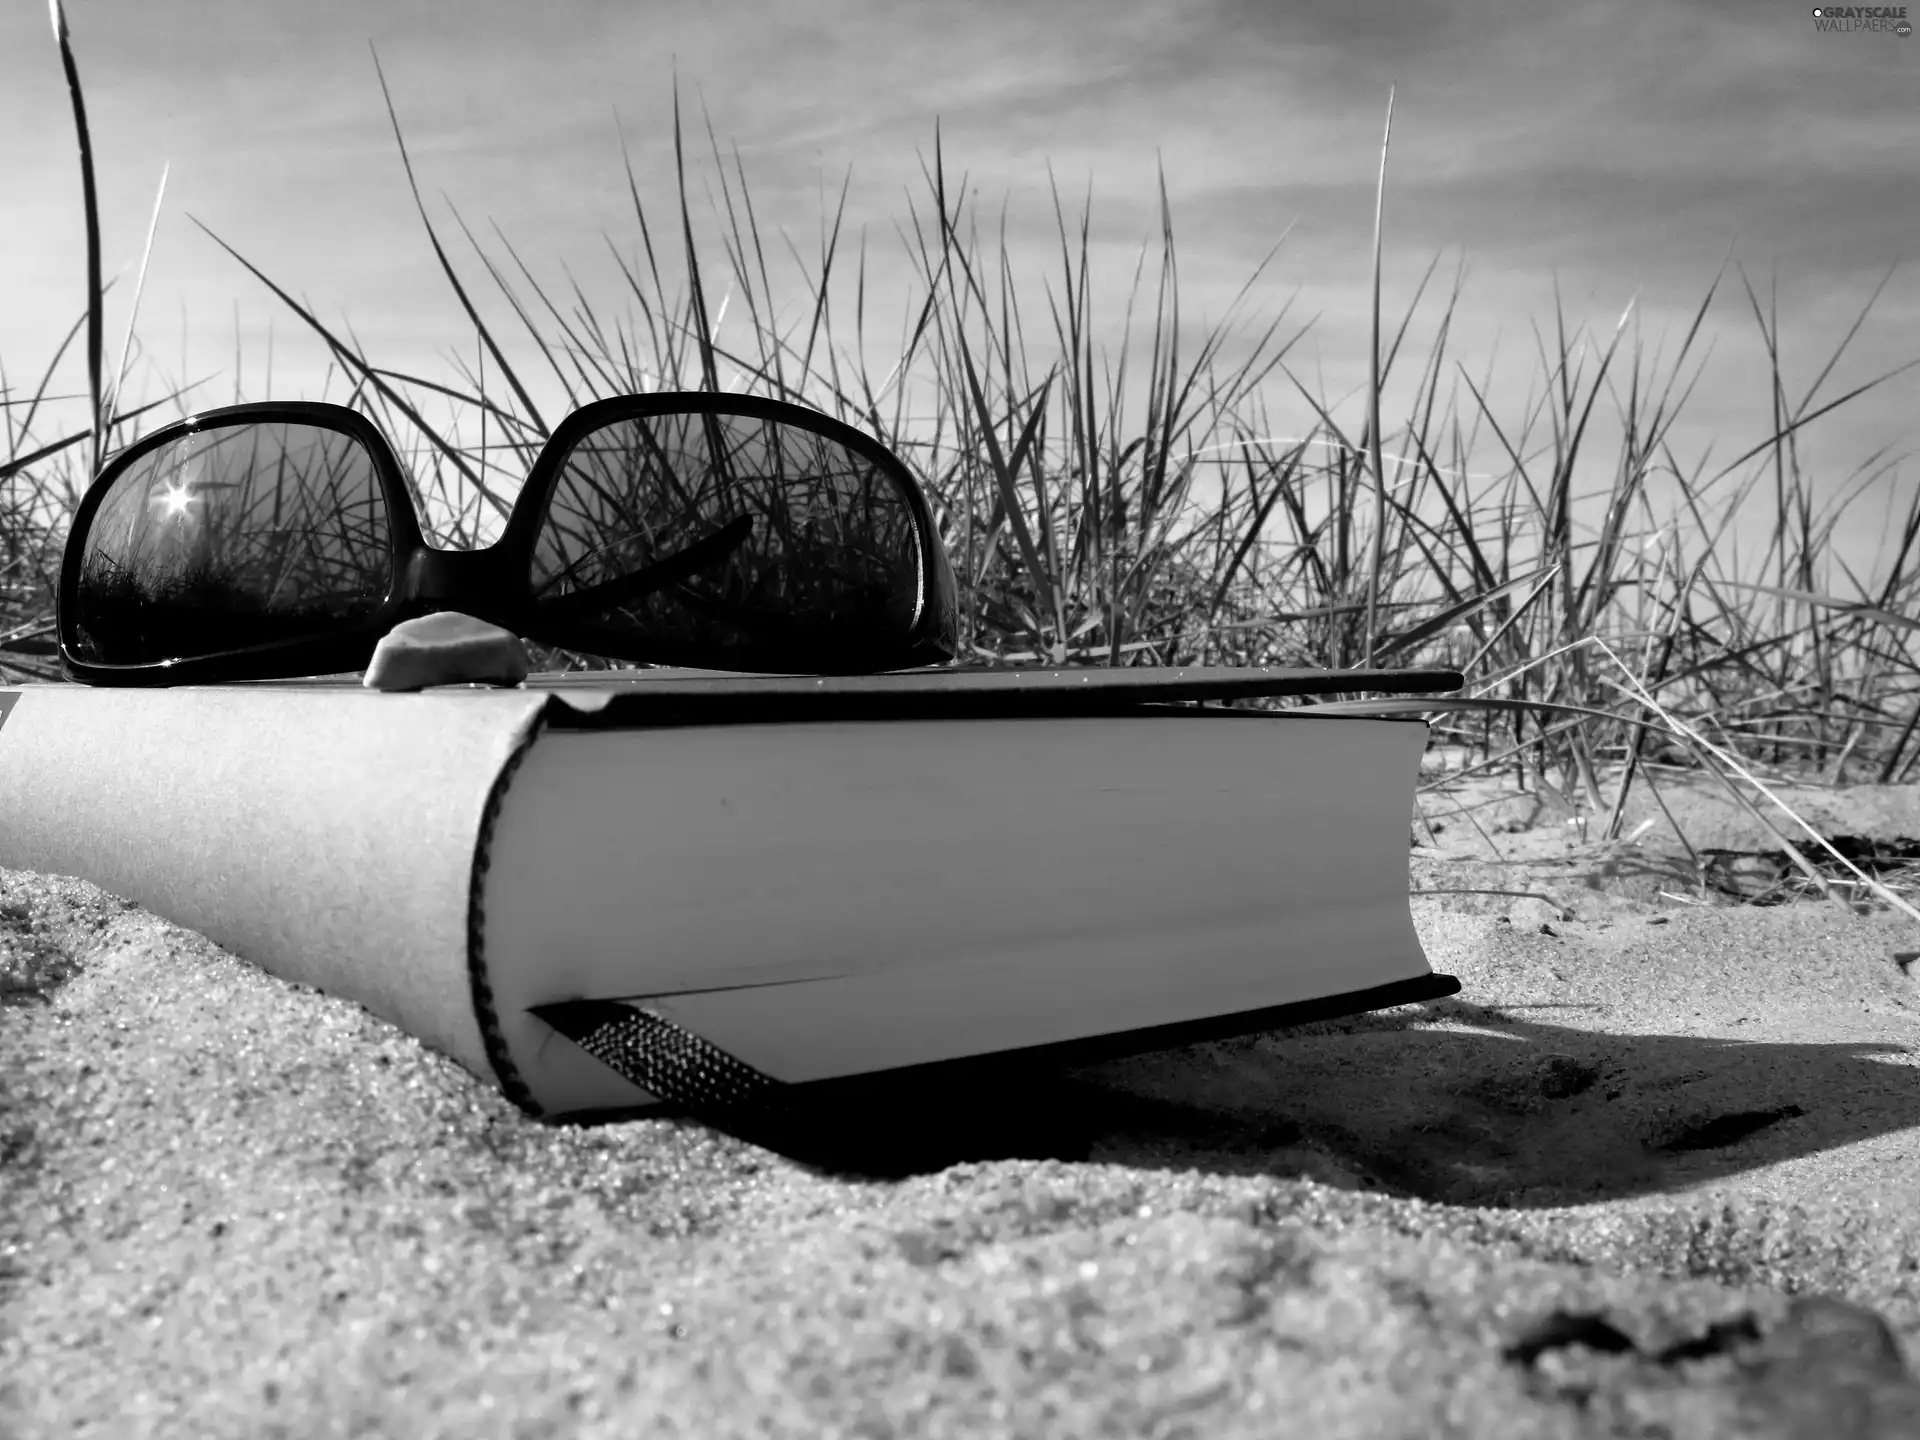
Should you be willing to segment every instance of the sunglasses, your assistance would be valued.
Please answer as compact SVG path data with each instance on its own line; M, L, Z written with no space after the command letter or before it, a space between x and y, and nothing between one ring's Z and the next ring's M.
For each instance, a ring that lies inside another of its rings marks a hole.
M64 552L57 608L60 654L71 678L95 685L164 685L276 679L365 670L380 639L399 621L456 609L544 646L626 662L761 673L863 674L951 662L959 652L955 580L924 494L903 462L879 441L828 416L784 401L684 391L598 400L569 414L542 448L495 544L461 552L427 545L395 450L373 422L348 407L316 402L254 403L212 409L161 429L115 454L81 498Z

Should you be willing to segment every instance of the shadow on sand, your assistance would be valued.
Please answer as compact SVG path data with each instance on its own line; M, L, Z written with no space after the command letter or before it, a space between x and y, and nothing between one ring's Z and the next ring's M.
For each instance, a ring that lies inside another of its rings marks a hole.
M1920 1125L1920 1068L1895 1062L1907 1049L1895 1044L1801 1043L1598 1033L1543 1019L1550 1006L1491 1009L1455 999L1297 1034L1282 1032L1136 1057L1075 1071L1013 1059L979 1060L927 1079L896 1073L807 1086L801 1121L772 1130L734 1132L817 1168L851 1174L903 1177L966 1160L1049 1158L1223 1173L1334 1176L1386 1193L1457 1205L1556 1206L1655 1194Z

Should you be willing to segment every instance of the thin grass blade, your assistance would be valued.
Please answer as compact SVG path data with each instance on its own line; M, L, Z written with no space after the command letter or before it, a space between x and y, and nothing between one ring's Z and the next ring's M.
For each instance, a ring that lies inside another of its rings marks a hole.
M111 392L108 398L107 428L109 432L116 421L115 412L118 406L142 295L170 169L170 162L164 165L142 254L139 272Z
M101 277L101 247L99 214L90 135L82 88L62 0L49 0L52 28L59 49L71 100L81 170L87 250L87 278L88 294L86 358L88 368L93 470L97 473L105 447L105 413L102 390L103 305L104 293Z

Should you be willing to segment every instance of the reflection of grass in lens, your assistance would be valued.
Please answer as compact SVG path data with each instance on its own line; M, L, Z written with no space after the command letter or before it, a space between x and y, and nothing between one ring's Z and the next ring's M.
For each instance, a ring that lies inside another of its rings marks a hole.
M612 604L590 617L593 628L617 649L622 633L649 641L743 650L773 646L795 665L835 649L875 650L905 638L915 614L919 579L911 512L883 473L836 442L808 430L740 417L675 416L614 425L589 437L570 455L550 502L536 562L535 590L556 598L601 586L658 563L745 515L753 520L752 539L698 574L657 591Z
M83 659L115 665L200 656L304 638L371 611L383 596L391 563L388 518L367 453L350 436L298 423L236 426L193 433L151 451L120 477L93 518L83 563L76 620Z
M820 645L836 634L903 637L913 615L914 577L910 551L902 560L820 534L791 536L785 547L745 545L705 573L605 608L591 618L596 627L693 641L741 643L752 637L803 636ZM658 562L662 551L651 545L614 544L601 550L591 571L571 577L576 583L558 594L575 593Z
M338 588L307 584L298 588L299 600L274 599L273 591L232 569L203 560L168 571L140 573L106 556L95 555L82 572L76 628L81 659L101 664L133 664L228 652L313 636L371 611L382 596L363 585Z

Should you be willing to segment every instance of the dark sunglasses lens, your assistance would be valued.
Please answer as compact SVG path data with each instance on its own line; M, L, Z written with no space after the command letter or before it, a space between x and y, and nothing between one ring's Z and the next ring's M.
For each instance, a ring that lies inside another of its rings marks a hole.
M75 628L76 659L104 665L138 664L223 653L314 637L373 614L385 599L390 579L391 534L386 501L374 459L356 437L320 425L240 421L182 435L145 453L117 477L92 517L78 564Z
M673 646L738 657L742 669L823 663L823 657L879 654L907 639L921 612L924 565L912 509L895 476L869 458L804 426L745 415L694 413L624 419L588 434L565 456L534 548L532 586L541 618L594 641L593 650L619 657L622 639L655 652Z

